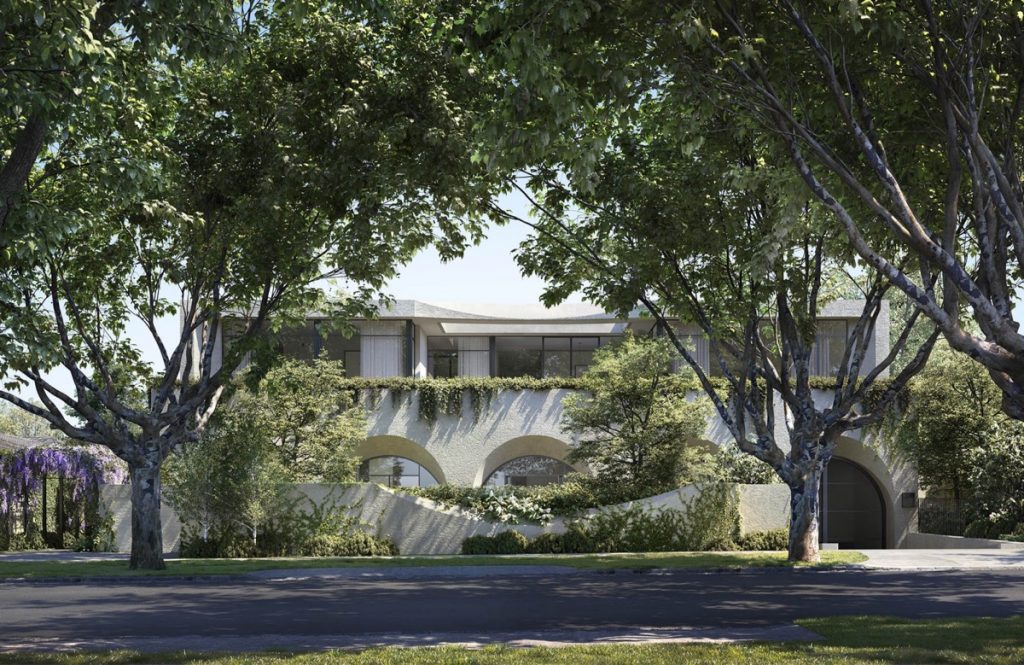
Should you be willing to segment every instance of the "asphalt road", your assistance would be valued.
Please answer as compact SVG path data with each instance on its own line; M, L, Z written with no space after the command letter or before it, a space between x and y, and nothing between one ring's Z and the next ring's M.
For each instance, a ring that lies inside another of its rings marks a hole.
M339 642L353 644L370 636L400 636L418 643L444 635L544 634L556 631L652 629L687 627L734 629L781 626L809 616L877 614L906 617L1003 616L1024 614L1024 570L978 570L951 572L767 570L735 572L584 572L559 574L497 575L484 570L477 577L428 575L415 578L326 577L292 580L200 580L0 584L0 650L35 645L131 646L138 649L237 643L260 647Z

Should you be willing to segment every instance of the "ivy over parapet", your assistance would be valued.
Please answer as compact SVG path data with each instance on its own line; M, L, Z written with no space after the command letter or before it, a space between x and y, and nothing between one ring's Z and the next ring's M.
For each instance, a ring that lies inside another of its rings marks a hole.
M377 404L386 390L395 404L415 391L418 393L418 417L433 424L440 415L461 416L464 395L468 393L475 420L479 418L494 396L501 391L544 391L564 389L577 390L581 384L576 377L555 377L539 379L534 377L468 377L434 378L390 377L375 378L367 377L354 377L346 380L352 390L363 395L368 395L372 403Z
M502 391L527 391L578 390L582 388L581 379L574 377L463 377L441 378L385 377L352 377L345 380L346 386L358 395L368 396L372 404L378 404L384 392L388 393L396 407L400 400L409 397L414 391L418 392L418 418L433 424L440 415L461 416L464 396L468 392L475 421L479 419L495 395ZM866 393L864 407L869 410L878 402L890 384L889 379L876 380ZM813 389L827 391L834 389L834 377L810 377L810 384ZM696 378L688 378L678 383L681 393L703 392ZM726 380L714 376L710 381L720 391L728 391Z

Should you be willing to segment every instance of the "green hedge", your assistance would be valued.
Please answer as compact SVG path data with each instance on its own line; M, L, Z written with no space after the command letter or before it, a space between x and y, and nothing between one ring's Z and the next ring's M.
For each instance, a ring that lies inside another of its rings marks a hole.
M741 537L737 542L739 549L749 551L763 551L788 550L789 538L788 530L784 529L777 529L777 530L753 532L747 534Z
M462 554L469 555L496 554L522 554L526 552L529 542L525 535L513 530L509 530L493 536L472 536L463 540L461 548Z

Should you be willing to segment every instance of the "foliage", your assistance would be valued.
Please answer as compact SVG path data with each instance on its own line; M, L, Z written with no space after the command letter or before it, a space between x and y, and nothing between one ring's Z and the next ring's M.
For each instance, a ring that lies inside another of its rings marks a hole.
M436 423L439 416L460 417L464 414L464 401L468 393L474 420L478 420L495 395L504 390L517 391L579 390L581 385L578 377L550 377L540 378L526 376L522 377L478 377L424 378L402 377L346 377L345 388L358 395L365 395L372 405L378 403L385 391L394 401L416 393L418 397L418 418L429 423ZM877 403L888 387L889 380L880 379L864 389L864 401L872 404ZM702 391L702 387L697 378L681 373L677 385L679 391L689 393ZM834 385L833 378L813 376L809 378L809 385L816 390L831 390ZM719 377L709 377L710 383L723 392L728 392L728 383Z
M744 535L739 538L737 542L738 548L745 551L775 551L786 550L788 546L788 532L785 528L776 530L753 532Z
M577 439L569 454L569 461L586 463L594 470L597 482L611 486L626 486L646 495L655 495L706 476L714 458L704 447L687 445L702 436L706 426L708 411L704 402L690 399L682 385L690 382L673 371L674 353L668 341L626 335L619 344L597 349L590 365L580 380L580 391L564 397L563 404L562 428Z
M421 488L400 488L401 491L432 500L449 507L460 507L482 517L513 523L534 521L544 523L555 517L577 516L589 509L649 497L642 488L626 485L616 486L601 482L591 476L582 474L569 474L562 483L537 486L472 487L444 484ZM509 497L514 497L517 505L528 507L521 511L508 511L509 506L514 504ZM491 507L499 502L503 507L500 512ZM529 516L545 516L543 521L533 519Z
M954 500L965 498L972 492L968 481L973 469L990 446L993 424L1003 419L1000 413L1001 392L993 385L982 367L943 346L939 347L923 373L909 384L907 405L903 412L893 415L885 424L886 439L897 454L913 462L923 487L930 490L945 490L952 493Z
M267 396L242 390L227 408L221 409L200 440L176 452L164 467L169 500L183 523L182 556L198 557L303 556L359 556L397 553L391 542L363 532L361 524L346 514L346 507L338 504L332 493L318 504L295 493L291 486L293 474L283 461L273 422L274 411L266 402Z
M39 417L5 402L0 402L0 434L6 434L19 437L30 438L40 438L53 436L54 432L47 421Z
M345 389L347 385L342 362L319 358L310 363L287 358L266 373L255 392L249 394L261 412L261 422L279 454L281 464L293 482L315 482L342 483L354 480L358 461L354 453L355 444L366 436L365 414L362 406L356 404L351 392Z
M638 504L607 508L568 522L564 534L545 533L527 544L525 537L506 536L507 531L494 537L476 536L463 541L463 554L510 554L526 552L539 554L724 550L733 549L739 526L738 500L734 488L724 484L704 486L699 494L683 502L681 509L653 508ZM500 538L517 541L511 544Z
M580 383L574 377L552 377L546 378L524 377L461 377L439 378L387 377L354 377L346 379L345 387L354 392L367 395L372 402L378 402L382 392L387 391L393 400L415 393L418 400L418 417L428 423L435 423L440 415L462 417L465 397L468 393L474 420L478 419L497 393L504 390L515 391L527 390L538 391L566 389L576 389Z
M1001 408L1002 394L980 365L941 346L924 372L909 384L906 410L884 422L884 431L896 454L914 463L923 486L938 497L952 494L952 503L944 509L927 503L930 513L921 517L922 525L929 523L948 531L965 519L968 523L962 535L994 537L1011 530L1024 519L1024 456L1024 428L1004 415Z
M231 47L232 4L192 0L170 3L67 0L46 3L17 0L0 6L0 96L6 109L0 127L0 262L5 268L32 256L43 244L72 231L60 210L47 210L36 194L40 185L59 186L90 162L108 170L121 182L111 183L120 192L136 190L134 151L146 142L135 123L151 109L166 104L172 91L165 73L180 71L182 64L192 58L220 56ZM13 303L6 298L14 292L0 289L0 303L5 307Z
M739 484L775 484L783 482L770 466L752 455L743 453L734 443L729 442L720 444L715 454L714 479L723 482Z
M529 542L526 536L514 530L507 530L493 536L471 536L463 540L460 552L464 555L499 554L522 554L526 552Z
M972 489L973 499L972 503L976 508L976 521L968 526L968 530L985 530L986 537L997 538L1002 534L1018 530L1024 521L1024 424L1006 419L1002 419L988 429L988 448L976 463L968 479Z
M245 528L252 542L256 543L260 532L271 516L279 510L284 500L282 486L288 476L270 434L267 414L259 398L247 393L240 393L230 407L222 410L197 442L184 447L165 466L165 479L168 489L168 498L184 524L195 525L202 540L218 539L231 540L240 526Z

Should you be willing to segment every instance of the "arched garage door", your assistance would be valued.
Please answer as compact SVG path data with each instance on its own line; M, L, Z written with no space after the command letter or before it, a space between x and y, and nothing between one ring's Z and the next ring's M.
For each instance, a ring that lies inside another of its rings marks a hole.
M885 510L881 492L876 482L861 466L842 458L833 458L828 465L824 475L821 507L824 517L822 521L821 538L823 542L838 543L841 549L885 549Z

